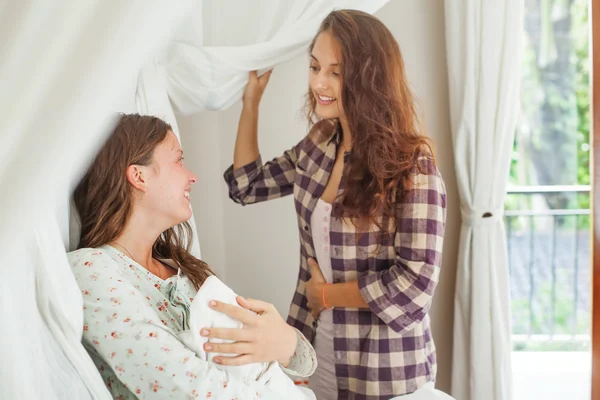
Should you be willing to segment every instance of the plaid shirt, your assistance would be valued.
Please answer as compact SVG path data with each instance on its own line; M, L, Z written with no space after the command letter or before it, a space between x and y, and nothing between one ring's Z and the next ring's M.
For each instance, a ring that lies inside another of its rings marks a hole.
M413 188L396 207L396 229L392 240L384 241L378 228L372 227L370 231L359 235L353 224L332 214L330 229L330 246L333 283L357 280L363 297L370 309L338 308L333 309L334 333L334 351L339 399L352 399L381 400L413 392L428 382L436 380L436 364L435 348L430 329L429 311L439 274L446 213L446 197L445 186L433 159L423 155L419 160L421 171L415 171ZM298 218L301 253L300 271L296 291L291 304L288 321L312 341L314 337L316 324L307 307L305 284L310 278L307 259L316 257L310 230L311 213L326 187L336 156L342 134L330 132L330 140L314 140L314 129L305 139L281 156L263 165L260 158L255 162L235 170L231 166L224 175L230 191L230 196L235 202L245 205L293 194Z

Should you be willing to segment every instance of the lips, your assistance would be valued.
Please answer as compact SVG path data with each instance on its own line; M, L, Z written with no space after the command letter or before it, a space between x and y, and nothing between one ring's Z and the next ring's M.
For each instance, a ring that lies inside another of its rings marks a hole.
M336 101L338 99L331 97L327 96L318 94L315 94L315 97L318 103L322 105L329 105Z

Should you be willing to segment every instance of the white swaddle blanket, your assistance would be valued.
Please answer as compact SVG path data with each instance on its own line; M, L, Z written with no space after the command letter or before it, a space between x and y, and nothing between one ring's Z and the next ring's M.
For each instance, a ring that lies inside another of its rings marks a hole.
M222 328L242 328L242 323L210 308L208 304L210 300L217 300L227 304L235 305L241 308L236 300L236 293L215 276L210 276L202 285L192 303L190 314L189 331L180 332L179 336L183 343L196 353L198 357L212 363L213 358L220 353L206 353L202 347L209 339L201 336L199 331L203 328L217 327ZM214 364L217 368L225 370L230 374L245 381L257 381L263 384L273 392L288 400L299 400L316 399L312 391L296 386L292 380L285 374L277 362L270 363L257 363L241 366L226 366ZM210 342L223 343L230 341L219 339L210 339Z

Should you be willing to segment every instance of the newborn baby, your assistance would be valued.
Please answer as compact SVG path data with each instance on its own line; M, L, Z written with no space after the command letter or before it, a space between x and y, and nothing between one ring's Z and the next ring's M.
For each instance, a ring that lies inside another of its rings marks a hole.
M212 363L213 358L219 353L209 353L209 355L204 351L203 346L209 339L201 336L199 331L203 328L217 327L222 328L242 328L242 323L210 308L207 303L211 300L217 300L227 304L239 306L236 300L236 293L214 276L210 276L202 285L192 303L190 314L189 331L181 332L179 336L182 341L187 347L195 352L199 358ZM263 384L273 392L288 400L300 400L315 399L314 394L309 389L297 387L294 383L283 371L277 362L257 363L241 366L224 366L214 363L215 366L244 381L257 381ZM212 342L219 343L228 342L221 339L210 339Z

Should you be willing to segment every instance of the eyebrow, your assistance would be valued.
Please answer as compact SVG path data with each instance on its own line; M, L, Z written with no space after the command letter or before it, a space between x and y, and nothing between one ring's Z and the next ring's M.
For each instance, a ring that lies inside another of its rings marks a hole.
M183 150L181 149L176 149L178 150L175 149L175 145L178 143L174 142L173 145L172 150L176 150L175 151L182 153L180 154L183 155Z
M319 62L317 58L313 55L312 54L310 55L315 61ZM330 66L339 66L339 64L337 63L334 63L330 64Z

